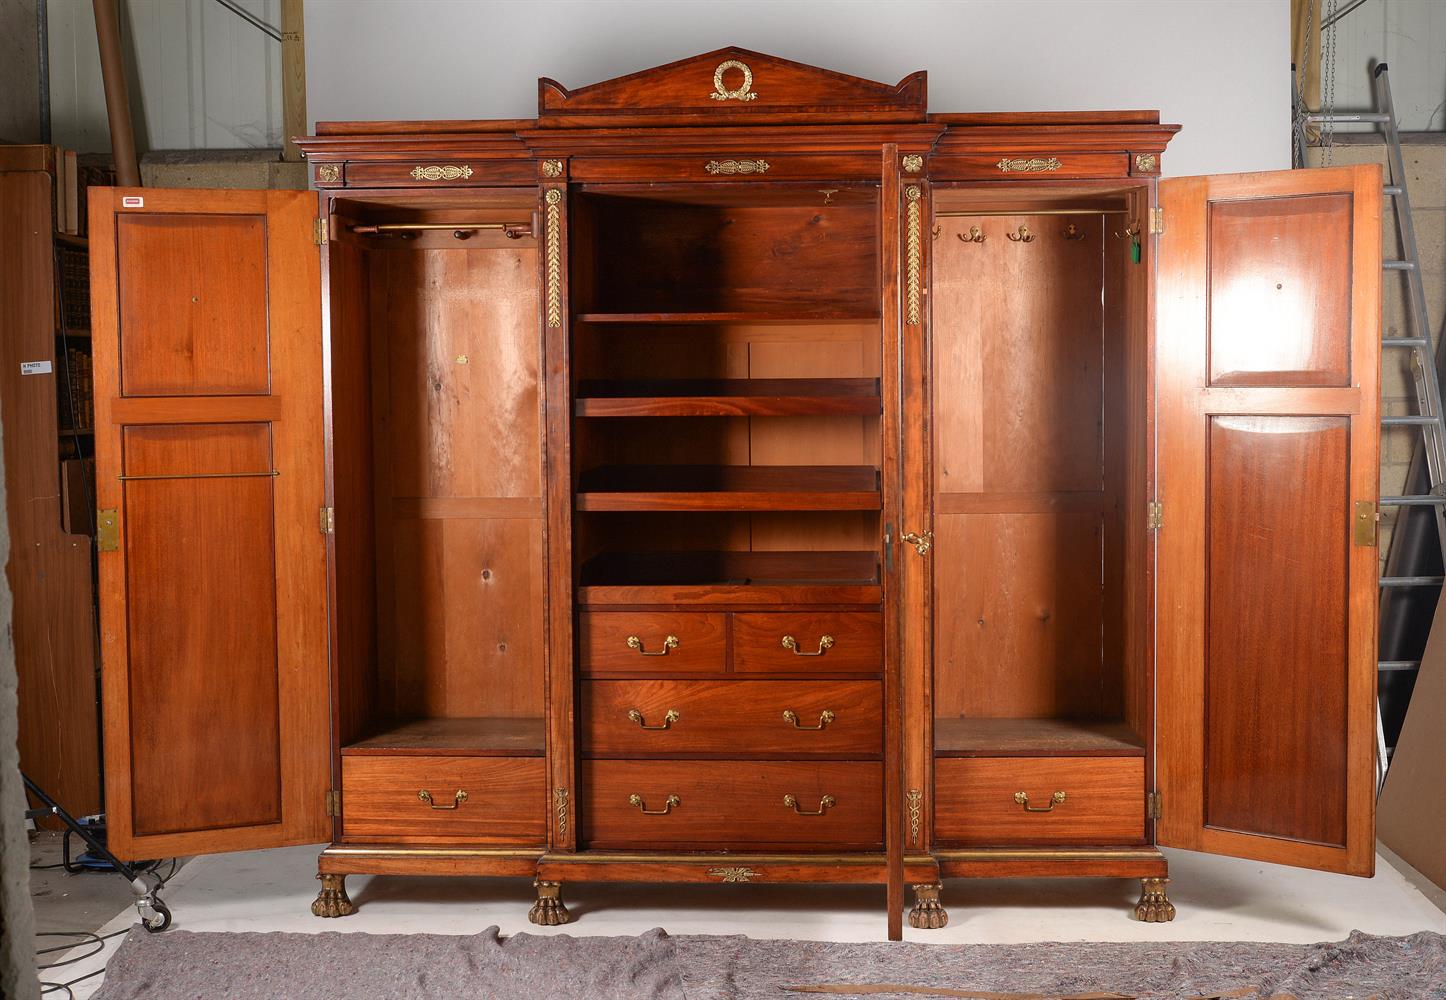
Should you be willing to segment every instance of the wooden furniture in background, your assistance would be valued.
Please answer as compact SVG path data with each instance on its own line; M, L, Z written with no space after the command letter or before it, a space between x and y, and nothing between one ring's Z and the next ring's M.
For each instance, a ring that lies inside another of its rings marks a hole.
M91 353L84 299L88 293L85 238L60 234L56 208L64 174L62 152L50 146L0 146L0 340L0 410L5 452L5 489L10 545L7 573L14 601L12 617L19 687L19 749L22 769L76 817L96 813L102 806L97 693L92 542L89 512L94 508L91 436L84 398L72 379Z
M1139 919L1170 919L1162 843L1365 874L1371 857L1369 696L1374 670L1374 555L1379 173L1365 168L1159 182L1160 157L1173 131L1153 113L929 115L922 72L890 87L731 47L576 91L541 80L536 121L327 123L298 143L314 163L318 198L114 190L91 217L108 248L97 266L102 503L124 540L102 563L111 802L136 814L111 828L121 854L243 849L329 836L314 913L347 914L346 874L534 875L536 923L566 922L562 881L861 882L887 885L889 936L902 933L904 883L915 886L914 927L942 926L941 876L1116 876L1142 879ZM160 719L177 719L185 737L162 755L132 750ZM203 692L236 692L218 709Z

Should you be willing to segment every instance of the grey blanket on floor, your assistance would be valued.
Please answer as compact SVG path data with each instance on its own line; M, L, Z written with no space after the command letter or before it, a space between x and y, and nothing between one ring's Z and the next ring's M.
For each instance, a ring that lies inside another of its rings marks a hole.
M1345 942L1299 945L1245 943L934 945L910 943L837 943L752 939L742 936L670 936L660 929L635 937L499 936L496 926L476 935L372 935L360 933L205 933L176 930L153 936L136 927L113 957L97 1000L272 1000L343 1000L449 998L500 1000L783 1000L820 995L787 991L783 987L828 984L894 984L1007 994L1115 993L1130 997L1187 998L1224 994L1269 997L1283 994L1302 1000L1406 1000L1446 1000L1446 936L1427 932L1396 938L1353 933ZM915 990L907 994L869 992L870 1000L927 996Z

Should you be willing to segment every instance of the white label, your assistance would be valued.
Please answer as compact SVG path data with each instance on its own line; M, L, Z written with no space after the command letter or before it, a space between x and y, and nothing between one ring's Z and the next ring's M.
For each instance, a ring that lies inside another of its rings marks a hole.
M140 208L144 206L144 200L143 196L122 196L122 208Z
M53 371L52 362L49 360L35 361L22 362L20 366L22 375L29 375L48 374Z

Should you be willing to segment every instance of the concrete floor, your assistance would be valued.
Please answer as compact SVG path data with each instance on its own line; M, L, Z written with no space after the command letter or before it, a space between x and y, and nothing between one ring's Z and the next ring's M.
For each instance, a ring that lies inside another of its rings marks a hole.
M735 934L827 940L882 940L885 933L882 888L842 886L746 886L568 885L563 892L575 922L560 928L534 928L525 918L534 893L526 879L502 880L350 877L347 889L360 911L347 919L323 920L311 916L317 846L199 857L181 867L164 892L177 928L201 931L336 931L382 933L475 933L495 924L505 933L635 934L661 925L674 934ZM1353 929L1389 936L1428 930L1446 933L1446 895L1385 852L1373 880L1363 880L1252 862L1168 850L1173 881L1169 892L1180 913L1172 924L1142 924L1130 918L1139 884L1120 880L950 880L944 889L951 922L942 931L905 931L907 939L935 943L1097 940L1242 940L1305 942L1342 939ZM32 871L38 929L118 931L136 920L128 886L116 875ZM120 941L112 938L102 954L43 974L47 981L67 981L99 968ZM42 834L33 863L46 864L59 860L58 837ZM100 976L76 986L75 997L87 998L100 984Z

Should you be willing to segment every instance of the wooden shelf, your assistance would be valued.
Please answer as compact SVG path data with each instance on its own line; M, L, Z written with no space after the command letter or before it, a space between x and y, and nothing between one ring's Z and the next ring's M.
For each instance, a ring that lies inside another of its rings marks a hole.
M545 746L545 720L541 718L427 718L396 724L375 735L340 749L343 755L432 755L465 756L543 756Z
M580 324L627 324L631 325L652 324L664 325L699 324L774 324L836 322L876 322L880 316L875 312L869 313L853 310L819 309L815 310L770 310L714 312L597 312L576 314L575 321Z
M574 412L581 417L697 416L879 415L882 411L879 380L871 378L797 379L736 379L644 381L583 381L578 388Z
M1127 724L1118 721L1041 718L990 719L986 718L937 718L935 722L935 755L941 757L1074 756L1144 756L1144 743Z
M881 598L877 552L867 551L686 551L650 553L603 553L589 560L582 569L577 600L584 605L639 604L878 604Z
M601 466L580 475L576 497L577 511L617 511L880 510L879 472L871 466L757 466L639 465L635 466Z

